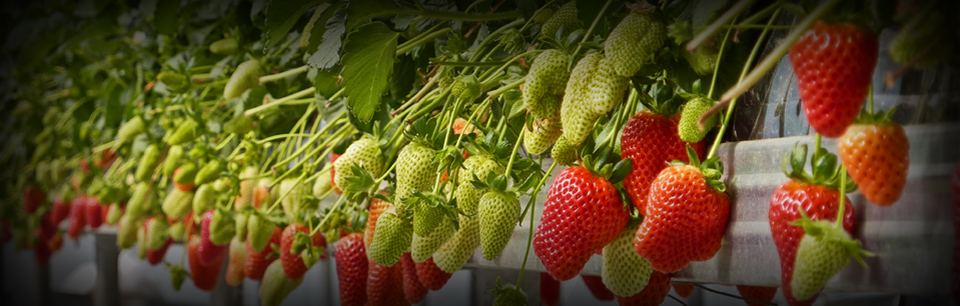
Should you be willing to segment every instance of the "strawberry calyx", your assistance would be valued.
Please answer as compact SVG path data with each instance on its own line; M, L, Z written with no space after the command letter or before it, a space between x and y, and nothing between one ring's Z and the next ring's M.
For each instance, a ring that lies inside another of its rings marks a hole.
M191 274L181 265L175 264L165 263L167 268L171 275L171 282L172 286L175 291L179 291L186 278L190 278Z
M667 164L671 166L689 165L698 169L703 174L708 186L719 192L726 192L726 186L721 179L724 171L723 164L719 159L719 156L713 156L701 162L695 150L688 144L685 145L690 163L688 164L679 160L675 160Z
M857 124L876 124L878 125L893 124L892 117L896 109L896 105L894 107L885 112L883 111L871 112L867 110L863 110L859 113L857 118L854 123Z
M515 286L510 284L504 285L501 282L500 278L498 276L496 287L488 292L495 295L494 304L503 305L527 305L527 299L525 294L520 289Z
M459 214L468 215L457 207L455 197L447 198L444 194L431 192L423 193L417 190L413 190L411 197L404 199L405 207L410 208L411 212L416 216L418 210L432 210L439 209L443 216L453 222L455 229L459 230ZM473 186L480 186L477 188L497 190L484 183L477 181Z
M784 156L782 165L782 169L787 177L804 184L822 185L834 190L840 190L840 184L841 176L845 175L846 171L840 171L840 166L836 155L831 153L824 148L818 146L811 159L812 173L806 172L805 168L808 148L806 144L801 145L795 144L794 150ZM856 191L856 184L848 184L844 189L845 193ZM789 171L787 166L789 163L790 166Z

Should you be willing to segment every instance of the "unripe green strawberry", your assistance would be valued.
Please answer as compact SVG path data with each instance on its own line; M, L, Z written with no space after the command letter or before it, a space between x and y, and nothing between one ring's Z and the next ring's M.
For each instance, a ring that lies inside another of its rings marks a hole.
M479 227L479 218L475 215L471 216L459 215L459 228L454 235L437 250L433 255L433 260L440 269L448 273L453 273L460 270L465 263L469 260L476 248L480 246ZM465 185L461 185L458 189L458 194L461 194L461 190L470 190L465 193L476 193L473 203L476 203L480 192L472 187ZM473 205L473 211L476 211L476 204ZM462 201L457 203L462 206Z
M238 43L236 39L231 37L227 37L213 42L209 47L210 52L214 54L221 55L231 55L236 53L238 47Z
M839 242L818 239L808 234L802 238L797 251L797 257L791 284L793 295L798 300L808 300L818 293L834 275L840 272L847 264L851 257Z
M569 1L558 9L543 25L541 29L541 35L549 37L555 37L558 31L562 31L561 36L564 37L575 30L582 28L582 23L578 15L578 11L576 5L576 1Z
M421 236L428 236L436 227L440 225L444 218L443 213L440 208L427 206L422 204L415 208L415 214L413 224L414 233Z
M235 221L232 215L224 210L220 209L216 210L210 223L210 241L217 245L228 245L235 236Z
M281 181L279 190L280 196L287 194L281 201L281 206L286 216L290 217L299 214L305 203L304 198L307 194L306 188L304 187L302 183L295 178L288 178Z
M436 150L418 142L412 142L400 150L396 163L396 193L398 206L403 207L402 201L411 196L414 190L424 193L431 191L436 178L438 165L434 160L437 155ZM339 163L345 156L341 156L337 161ZM341 173L338 168L337 173Z
M196 164L192 163L186 163L179 168L174 172L173 179L174 184L176 188L181 190L188 191L192 190L196 187L193 183L196 177L197 169Z
M655 54L663 45L666 39L666 25L652 14L634 12L629 14L613 29L605 42L604 53L611 60L616 73L621 76L626 77L632 76L638 72L644 63L650 61Z
M192 203L192 210L197 213L201 213L216 207L217 192L212 188L212 184L204 184L199 187L195 190L195 194Z
M109 225L115 225L120 219L123 214L121 207L116 203L110 205L105 219L105 223Z
M157 144L152 144L147 146L140 160L134 176L137 181L144 182L150 181L160 161L161 153Z
M545 7L540 10L532 19L533 22L539 24L543 24L545 23L553 16L554 12L551 8L547 7Z
M383 157L379 147L376 141L370 138L365 137L355 141L346 150L334 163L334 168L336 172L335 183L338 188L345 190L352 184L346 180L353 176L351 168L354 164L367 171L371 176L376 177L382 176L383 166Z
M117 133L118 139L122 142L127 143L133 141L138 135L143 134L146 130L146 126L142 118L138 116L135 116L121 126Z
M715 69L717 64L718 53L714 47L702 46L692 53L685 50L681 50L682 55L690 65L691 67L697 74L702 76L711 75Z
M172 177L174 173L180 166L185 153L182 147L178 145L174 145L169 148L168 152L163 164L163 171L164 175L168 177Z
M302 277L296 280L292 280L287 277L284 271L282 261L276 260L269 264L264 273L259 292L261 306L277 306L281 305L288 295L298 287L303 281Z
M680 120L678 123L678 129L679 137L682 141L693 143L700 142L707 133L715 126L719 123L719 117L716 115L711 116L704 124L705 129L701 130L697 123L701 115L711 108L715 104L712 100L702 97L698 97L688 101L683 108Z
M222 169L222 163L218 160L212 160L202 166L198 171L194 179L194 184L199 186L200 185L209 183L214 181L220 177L220 172Z
M170 225L161 217L152 217L147 220L145 226L145 245L147 250L157 250L164 246L164 245L169 238L168 230Z
M568 166L573 164L577 159L577 147L570 144L570 142L563 137L559 137L559 138L554 145L550 153L551 157L560 165Z
M197 136L197 130L199 127L199 123L192 119L187 119L180 124L169 136L167 139L167 143L170 145L179 145L193 141Z
M558 49L549 49L537 56L525 78L525 82L522 94L526 109L537 119L554 118L559 112L564 92L570 73L566 68L570 59L568 54Z
M889 52L892 59L903 66L913 60L932 44L937 43L927 53L920 57L913 66L917 68L926 68L950 58L954 52L956 44L954 38L947 35L940 36L948 26L943 12L927 9L909 19L901 28L890 42L889 47Z
M332 168L324 168L314 182L312 190L313 195L318 198L322 197L329 192L332 188L332 177L329 173Z
M458 175L457 184L465 184L472 180L472 174L475 174L481 181L485 180L488 175L492 173L503 173L503 168L489 156L484 154L473 154L464 161L462 167L463 173ZM469 205L464 205L458 199L458 207L471 215L476 212L470 212L463 207L472 207ZM479 198L483 194L478 194L472 201L478 204ZM472 205L472 206L475 211L476 204Z
M239 212L235 217L235 228L236 236L240 239L245 241L247 236L249 215L247 212Z
M259 79L263 74L262 67L257 60L249 60L240 64L229 80L226 84L224 90L224 98L227 99L238 97L247 90L259 86Z
M157 80L168 86L169 88L174 89L181 89L187 85L188 85L187 78L183 74L171 72L162 72L157 75Z
M146 231L144 230L137 230L137 244L138 258L141 259L145 259L146 257L147 252L146 245L146 234L145 236Z
M481 89L479 80L472 74L458 76L454 81L451 90L451 94L457 98L466 101L472 101L479 97Z
M456 230L453 221L447 218L443 218L441 223L431 232L425 236L421 236L415 232L412 239L411 250L411 255L413 260L418 263L424 262L431 258L437 250L455 234Z
M368 257L375 262L387 266L392 266L398 262L403 254L410 247L413 232L411 224L401 218L391 211L386 211L378 219L373 240L368 251Z
M592 111L595 116L601 116L609 112L620 103L629 85L630 77L618 75L615 71L618 64L609 57L600 60L596 73L593 77L587 90L584 97L587 105L586 111Z
M152 186L148 183L142 182L135 185L130 199L128 200L125 215L130 217L134 220L139 220L145 217L146 213L152 210L154 203L154 195L152 192Z
M223 124L223 132L230 134L235 134L242 135L247 133L251 131L255 128L254 120L242 114L236 116L229 121Z
M253 213L249 215L247 222L247 232L250 245L257 252L262 252L270 241L276 226L262 215L258 213Z
M137 242L137 231L142 228L140 220L129 215L124 215L119 222L117 234L117 246L121 249L126 249L131 247Z
M180 241L185 238L186 230L186 223L191 223L191 217L189 216L183 221L177 222L171 225L168 231L170 238L175 241Z
M598 53L590 53L583 57L577 64L572 71L566 87L561 108L561 119L563 131L563 138L566 138L571 145L578 146L590 135L594 125L598 118L594 111L589 109L586 98L589 85L596 74L600 61L604 58L602 54Z
M487 191L480 199L478 213L480 225L480 235L482 254L486 260L495 260L506 246L518 221L520 213L520 206L519 201L515 195L500 191Z
M239 194L235 201L234 206L234 210L240 210L251 205L253 201L253 195L257 180L255 179L258 174L258 168L254 166L246 166L241 172L238 177L240 181L239 184Z
M606 288L618 296L627 297L632 296L640 292L646 287L652 273L653 269L647 260L639 256L635 251L633 245L633 238L640 223L631 226L627 226L619 235L616 239L603 248L602 265L601 273L603 282Z
M547 119L545 120L538 120L531 124L533 130L524 128L523 144L529 154L540 155L547 151L560 137L562 133L558 119Z
M164 201L161 207L164 214L173 219L179 219L187 214L191 211L194 195L194 191L183 191L174 187L164 200Z

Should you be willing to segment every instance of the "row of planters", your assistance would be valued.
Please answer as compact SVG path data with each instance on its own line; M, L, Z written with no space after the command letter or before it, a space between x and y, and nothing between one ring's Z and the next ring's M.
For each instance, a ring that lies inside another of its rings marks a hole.
M332 253L335 257L342 305L421 303L430 290L437 290L479 250L485 260L497 260L518 224L534 221L534 196L525 204L518 198L548 190L539 224L532 226L523 263L535 255L548 271L541 277L547 289L577 276L591 256L603 254L602 276L583 279L610 292L622 306L662 304L670 289L670 274L717 254L728 225L730 206L717 153L740 97L787 53L797 75L804 112L818 139L814 148L800 146L784 159L784 183L770 200L770 227L780 256L783 295L792 306L813 304L827 282L850 263L871 255L853 235L854 210L845 194L858 189L876 206L896 204L906 180L909 143L901 127L889 119L893 111L874 111L869 90L879 51L878 28L901 27L887 49L904 70L942 64L958 40L938 2L894 8L885 2L825 1L818 3L695 2L489 1L441 3L410 1L274 1L268 3L241 1L120 1L73 7L27 6L6 37L17 63L2 104L10 119L4 127L3 176L9 196L2 201L3 234L21 248L32 248L40 265L63 245L62 222L70 239L104 224L118 227L117 246L136 249L150 264L167 266L175 289L188 280L202 290L213 290L226 257L226 283L236 287L246 278L259 281L262 305L277 305L300 284L306 271ZM501 284L491 290L497 305L526 304L527 297L515 284ZM750 302L771 302L778 288L737 287ZM173 242L186 244L188 264L162 262ZM761 59L761 50L775 31L788 33L778 46ZM820 146L820 137L838 138L838 157ZM540 301L556 305L559 292L544 289ZM786 14L801 17L797 25L776 24Z

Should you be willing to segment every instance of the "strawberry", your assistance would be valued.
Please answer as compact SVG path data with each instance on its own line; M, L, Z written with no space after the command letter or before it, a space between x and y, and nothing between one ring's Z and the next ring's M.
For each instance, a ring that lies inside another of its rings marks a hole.
M254 188L257 182L256 176L258 175L258 168L254 166L245 166L238 176L239 182L239 192L234 203L234 209L239 211L240 210L251 205L253 201L253 196Z
M54 224L58 225L67 218L71 209L70 205L66 203L65 196L60 195L55 197L52 204L50 214L51 219Z
M842 221L834 222L820 220L814 222L801 210L801 219L794 221L791 225L802 226L805 232L797 248L794 269L790 284L793 297L798 300L811 300L815 298L831 278L845 268L851 258L857 260L860 264L866 266L862 258L873 254L861 249L860 242L851 238L850 234L843 229ZM844 208L842 201L838 213L842 215Z
M747 285L737 285L736 287L738 291L743 298L766 302L772 302L775 296L778 289L777 287L745 286ZM763 306L764 304L754 302L746 301L747 304L751 306Z
M378 219L382 213L392 206L391 204L382 200L378 198L371 199L369 210L368 208L368 216L366 224L366 228L364 234L364 243L365 249L368 249L372 243Z
M645 62L649 62L659 49L663 46L667 36L666 25L656 16L650 13L632 12L625 17L610 33L605 42L604 52L611 61L617 74L624 77L630 77L637 73Z
M378 177L382 174L384 163L381 151L376 141L367 137L354 141L341 156L334 163L334 169L340 174L335 176L334 183L342 190L346 190L351 183L346 179L354 177L351 167L355 165L367 171L373 177Z
M434 262L433 258L432 258L420 263L416 263L416 274L419 281L427 288L433 291L440 290L452 276L452 273L448 273L440 269Z
M898 124L890 121L880 113L880 119L851 125L841 137L837 143L839 157L847 168L851 177L864 195L870 202L882 206L890 206L898 200L906 183L909 164L909 141L902 127Z
M196 139L198 131L197 131L201 126L197 121L191 118L188 118L180 123L174 130L167 134L166 141L169 145L181 145L189 143Z
M643 290L635 295L628 297L616 297L618 304L622 306L645 305L661 305L668 295L670 290L670 275L655 270L650 277L649 283L647 285Z
M719 53L716 47L704 46L700 46L692 53L686 50L681 50L680 53L694 71L701 76L712 76L713 71L717 68L717 61L719 58Z
M555 119L534 120L536 121L526 128L524 130L525 135L523 139L524 148L531 154L540 155L547 151L560 137L562 133L562 131L559 125L559 120Z
M612 301L614 298L614 294L603 284L602 277L589 275L581 275L582 280L586 285L588 289L591 293L597 300L604 301Z
M228 37L215 41L209 45L209 49L211 53L218 55L231 55L237 52L238 44L237 39L232 37Z
M369 259L377 263L392 266L398 262L406 250L411 246L413 230L409 221L402 218L392 211L386 211L378 218L375 233L369 248L367 250Z
M253 246L251 241L253 237L248 237L246 242L247 254L244 266L244 275L253 280L262 280L265 271L270 264L278 259L278 257L273 248L275 247L279 248L281 237L281 230L277 227L271 225L272 234L268 238L267 242L261 251L257 251Z
M196 190L192 202L192 210L195 212L203 212L214 209L216 208L217 200L217 190L216 192L211 184L205 184L199 186Z
M308 191L302 182L295 178L288 178L281 181L279 187L279 195L287 195L281 198L281 208L286 216L294 216L298 215L305 204L304 198L308 193Z
M182 165L186 153L182 146L174 145L169 147L167 154L162 164L163 174L168 177L174 177L176 170Z
M793 225L794 221L801 219L801 210L812 220L835 221L837 217L841 194L836 180L838 170L836 166L836 157L821 148L814 153L813 160L813 175L803 173L803 167L806 162L807 148L805 144L796 148L792 154L785 157L790 159L791 171L786 174L793 179L778 187L771 198L768 218L775 244L780 258L781 268L781 282L784 295L790 305L810 305L816 298L816 291L812 295L807 291L805 298L796 298L792 285L800 246L806 235L804 228ZM843 228L848 233L853 233L855 218L853 205L846 205L843 216ZM845 202L850 203L848 198Z
M259 293L262 306L280 306L289 294L302 284L303 279L290 279L285 275L282 263L278 261L272 263L266 268L260 288Z
M201 260L201 252L202 238L198 235L191 235L188 239L187 249L188 255L188 260L192 278L195 286L204 291L212 291L217 282L224 257L222 253L207 264L204 264Z
M261 178L255 182L252 193L251 200L251 205L255 208L259 209L263 206L271 205L276 199L276 198L272 193L270 188L272 179L270 178Z
M330 171L331 185L331 186L336 194L338 195L342 194L342 192L340 188L336 185L336 167L332 167ZM332 165L336 163L334 162L339 158L341 154L336 154L338 153L331 152L330 157L330 161L328 162Z
M74 198L71 203L69 215L70 223L67 232L68 236L73 240L77 240L82 231L86 225L86 196L82 195Z
M634 250L632 240L640 223L637 223L631 226L628 225L615 239L603 248L602 264L601 272L603 284L614 294L618 296L632 296L640 292L647 284L653 269L647 260L639 256Z
M681 297L686 298L690 297L693 293L695 288L695 286L691 284L679 283L674 283L672 286L675 292ZM738 290L740 286L738 284Z
M116 225L120 218L123 214L123 209L120 205L115 203L110 205L105 208L107 208L107 212L104 218L105 223L109 225Z
M396 203L403 203L403 200L412 196L414 191L425 193L433 190L433 184L436 179L438 164L433 160L437 155L437 151L422 143L418 142L411 142L400 150L396 162L396 195L397 199ZM403 207L403 204L398 204L398 207ZM430 232L420 234L425 235Z
M366 288L367 299L368 305L409 305L405 295L403 287L404 279L402 265L397 265L387 266L370 260L369 264Z
M144 224L145 238L144 244L147 250L157 250L163 247L169 239L168 230L170 225L161 217L149 217Z
M414 231L411 246L412 259L416 262L420 263L425 261L432 257L435 252L447 241L455 234L456 230L454 223L451 219L441 216L440 217L442 223L426 236L421 236Z
M199 168L193 181L194 185L201 185L211 183L220 177L220 173L223 168L222 164L219 160L213 159L206 163L201 167Z
M51 237L46 242L46 243L51 252L54 253L58 251L62 248L63 242L63 235L61 232L57 232Z
M424 300L429 291L419 280L417 274L416 265L409 253L404 253L401 260L403 272L403 281L404 293L406 300L412 304L418 304Z
M855 119L867 94L873 72L878 56L878 42L873 32L867 28L856 24L846 22L830 23L823 21L818 21L804 33L801 37L790 49L790 59L798 80L798 86L805 114L812 128L822 136L834 138L839 137Z
M593 126L599 117L586 103L589 86L597 73L599 62L605 57L600 53L590 53L583 57L572 70L566 86L561 107L561 120L563 131L563 136L572 146L579 146L586 138L590 136Z
M146 216L147 213L153 209L155 196L152 192L153 187L149 183L143 182L135 184L130 198L127 202L125 214L133 219L141 219Z
M137 181L142 182L150 182L155 171L160 162L161 156L161 152L159 146L156 144L149 144L146 148L141 156L134 176Z
M134 116L129 120L122 125L120 127L117 132L117 137L121 142L126 143L132 142L137 136L146 132L146 126L144 120L139 116ZM162 76L164 73L161 73Z
M175 219L179 219L189 214L192 208L192 201L193 203L195 193L192 191L183 191L177 188L173 188L167 195L162 204L161 209L167 216Z
M570 1L563 5L554 13L550 17L543 25L541 29L540 35L548 37L555 37L558 35L561 37L565 37L575 30L582 28L582 23L578 15L578 10L575 1Z
M619 66L612 58L606 57L599 61L596 72L592 77L588 87L585 90L582 97L585 104L584 110L590 115L598 117L602 116L617 106L621 101L625 92L629 85L630 78L625 76L618 75L614 70Z
M132 247L136 243L137 233L141 228L141 221L131 217L128 215L124 215L118 223L117 238L117 246L121 249L126 249Z
M43 266L48 264L49 260L52 255L52 251L47 243L36 243L33 248L34 250L33 254L36 261L38 265Z
M689 144L694 148L698 156L703 156L704 146L703 142L695 143L686 143L679 139L677 124L679 117L668 117L645 110L634 115L627 123L621 136L621 143L622 155L624 159L628 158L632 159L632 169L623 182L624 188L630 199L641 214L646 215L647 196L652 182L662 170L666 168L668 162L675 160L688 162L689 160L685 147Z
M710 99L703 97L698 97L688 100L683 108L679 122L677 123L678 129L678 133L680 140L691 143L700 142L707 134L711 129L719 123L719 116L715 115L711 116L704 124L705 129L700 129L698 123L700 116L710 109L715 103Z
M245 276L244 273L247 251L245 243L240 237L234 237L231 242L229 248L227 272L226 270L225 279L226 283L231 286L237 286L241 285Z
M99 228L103 223L103 213L100 202L95 197L91 196L86 196L85 199L84 210L85 208L86 220L87 224L93 229Z
M301 279L306 272L317 260L326 258L326 254L322 249L326 242L324 236L318 232L309 237L310 230L302 224L289 224L283 231L281 235L280 246L280 259L283 264L283 269L288 278L295 280Z
M560 165L568 166L573 164L577 159L577 147L573 145L567 140L563 137L559 137L551 150L550 154L553 159Z
M210 210L202 214L201 227L201 243L198 250L199 259L202 264L209 265L223 258L227 251L228 245L218 245L211 240L212 233L211 228L211 224L214 218L215 212L214 210Z
M566 84L571 72L567 71L567 65L570 60L570 55L560 49L549 49L537 56L525 78L524 88L521 94L526 108L534 118L541 120L556 117L559 113Z
M541 219L534 237L533 245L536 253L550 275L560 281L568 280L577 275L592 255L616 238L627 224L629 217L617 190L606 178L596 175L583 166L575 166L566 169L558 175L550 187Z
M178 168L174 173L173 178L173 182L175 187L179 190L187 192L193 191L196 186L194 183L198 169L194 163L186 163Z
M482 195L482 191L468 184L462 184L457 187L455 194L458 206L467 215L459 214L459 228L450 239L442 245L433 255L432 259L441 270L448 273L453 273L459 270L469 259L472 255L474 250L480 246L480 237L479 232L480 226L479 219L476 214L478 209L479 199Z
M156 265L163 261L163 259L169 247L173 242L172 240L168 238L161 247L155 250L147 250L146 256L148 263L152 265Z
M38 188L29 184L28 186L24 187L23 194L23 205L24 211L28 214L33 214L40 206L45 200L46 194Z
M334 170L332 166L327 166L322 169L321 172L315 180L313 186L311 190L312 194L319 199L321 199L333 188L332 183L333 182L332 177L328 173Z
M949 21L945 12L938 10L937 2L931 2L926 4L925 8L917 14L910 16L890 41L888 49L891 58L896 62L902 65L906 65L916 60L913 66L920 69L931 67L943 61L950 59L956 48L955 40L945 36L940 36L944 33L942 29L949 27Z
M367 303L366 286L369 264L366 255L366 250L363 242L364 236L358 233L352 233L340 239L337 243L335 256L336 260L336 272L338 280L340 304L346 306L361 306Z
M544 305L551 306L555 306L559 304L561 282L554 279L547 273L541 272L540 275L540 302Z
M730 203L723 184L720 180L724 168L717 157L712 157L701 164L692 148L688 146L688 156L691 161L689 165L682 162L675 162L661 172L651 184L647 201L646 214L634 238L634 247L639 255L647 259L655 270L670 273L682 269L692 261L703 261L712 258L720 248L723 235L726 230L730 212Z
M251 59L239 64L227 83L224 88L223 99L231 99L239 96L247 90L259 86L259 79L263 74L263 69L260 63L256 59Z
M520 205L519 200L515 194L496 190L490 190L483 194L479 201L478 214L480 228L479 232L480 236L480 245L484 259L489 260L493 260L499 257L502 251L506 246L518 221L520 213Z

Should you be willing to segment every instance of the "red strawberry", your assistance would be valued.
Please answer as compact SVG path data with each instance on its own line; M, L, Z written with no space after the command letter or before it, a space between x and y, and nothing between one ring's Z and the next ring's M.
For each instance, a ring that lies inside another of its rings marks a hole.
M906 183L909 164L909 141L901 125L885 120L880 122L851 125L837 143L839 156L848 170L851 177L858 186L860 190L870 202L882 206L891 205L898 200Z
M540 302L544 305L551 306L555 306L559 304L560 294L560 290L561 282L554 279L547 273L541 272L540 275Z
M717 157L710 158L701 164L692 148L688 148L688 155L691 160L690 166L681 162L673 163L659 174L650 186L647 202L647 213L636 233L634 240L634 248L640 256L646 258L655 270L668 273L682 269L692 261L702 261L710 259L720 249L721 241L729 221L730 205L728 196L724 193L725 188L719 179L722 174L722 165Z
M601 301L612 301L614 298L614 294L603 284L602 277L598 276L584 275L580 275L589 290L595 298Z
M630 199L641 214L647 215L646 209L647 195L652 182L662 170L667 167L667 163L674 160L689 161L685 145L690 144L695 150L698 156L703 157L705 147L703 141L696 143L688 143L681 140L678 135L678 124L680 116L669 117L648 111L643 111L636 114L629 120L624 128L621 138L622 157L632 159L632 169L623 182L624 188Z
M99 228L103 223L104 218L103 209L100 204L96 197L92 196L84 196L84 206L86 217L86 221L89 226L94 229Z
M417 277L424 286L431 290L436 291L442 289L442 288L452 276L452 274L443 271L436 265L432 257L426 261L421 263L416 263Z
M630 297L616 297L618 304L622 306L643 305L659 305L663 303L670 291L670 275L654 270L647 285L640 293Z
M62 246L63 242L63 237L62 233L58 232L52 236L46 243L48 246L51 252L56 252L60 250Z
M410 305L406 299L403 287L403 269L402 264L397 264L388 267L369 260L368 276L366 286L367 299L368 305Z
M241 285L245 276L244 273L244 266L246 261L247 249L244 240L239 237L234 237L231 242L229 247L228 264L225 276L225 280L227 284L234 287Z
M342 192L336 185L336 178L335 180L336 174L335 167L331 167L330 169L331 181L331 186L336 194L338 195L342 194ZM331 152L330 159L329 163L332 164L339 158L340 154L335 153Z
M419 280L417 274L416 264L413 260L409 252L403 254L401 261L403 272L404 294L408 302L412 304L418 304L424 300L429 291Z
M168 238L161 248L154 250L147 249L146 256L148 263L152 265L156 265L163 261L163 259L168 249L173 242L173 240Z
M573 166L560 173L551 186L545 203L543 215L534 238L534 250L550 275L559 281L568 280L577 275L591 256L615 238L626 225L629 218L616 188L604 178L595 175L582 166Z
M310 253L306 252L312 247L320 247L324 246L326 241L323 235L318 232L313 235L310 240L311 246L301 246L304 248L299 252L292 252L294 246L297 239L297 232L305 234L309 234L310 230L302 224L289 224L283 231L281 235L280 246L280 258L283 263L283 269L288 278L292 280L300 280L315 261L309 263L310 267L303 260L302 255L311 254L317 259L326 259L326 253L321 249L315 249Z
M695 288L695 286L691 284L674 283L673 285L672 285L675 292L679 295L684 298L687 298L691 296Z
M23 194L23 205L24 211L28 214L34 213L45 200L46 196L41 190L34 186L30 185L24 187Z
M203 239L197 235L191 235L188 239L188 243L187 248L189 265L191 272L191 276L196 287L204 291L212 291L216 285L221 267L225 256L221 255L208 264L202 263L200 259L201 256L200 251Z
M745 286L747 285L736 285L737 289L740 294L743 298L767 302L772 302L775 296L778 289L777 287ZM746 301L747 304L751 306L764 306L764 304L754 302Z
M336 269L338 280L340 304L344 306L363 306L367 303L366 287L369 265L366 255L366 250L363 241L363 234L357 233L352 233L340 239L337 243L335 256L336 258Z
M226 252L229 245L215 245L210 239L211 232L210 225L214 216L215 212L214 210L209 210L202 215L201 226L201 243L198 251L200 262L208 265L218 260L222 260Z
M392 205L377 198L371 199L368 215L364 236L364 240L365 248L369 248L370 244L372 243L377 221L380 215Z
M258 281L262 279L267 268L272 262L278 259L278 257L273 248L273 246L279 248L281 237L281 232L278 227L274 227L274 230L266 247L261 252L257 252L250 243L249 237L246 242L247 252L244 268L244 273L247 278Z
M73 199L70 209L69 215L70 223L67 232L68 236L73 240L77 240L82 231L86 225L86 213L84 196L78 196Z
M809 28L790 50L790 59L798 80L798 85L804 110L811 127L818 133L833 138L841 136L845 130L855 119L867 94L873 72L878 56L878 43L874 33L867 28L848 22L831 23L819 21Z
M47 243L36 243L34 246L34 257L38 265L47 265L52 254L51 250Z
M67 218L71 209L71 206L64 202L64 198L61 194L61 196L57 196L53 202L51 209L51 218L54 224L58 225Z

